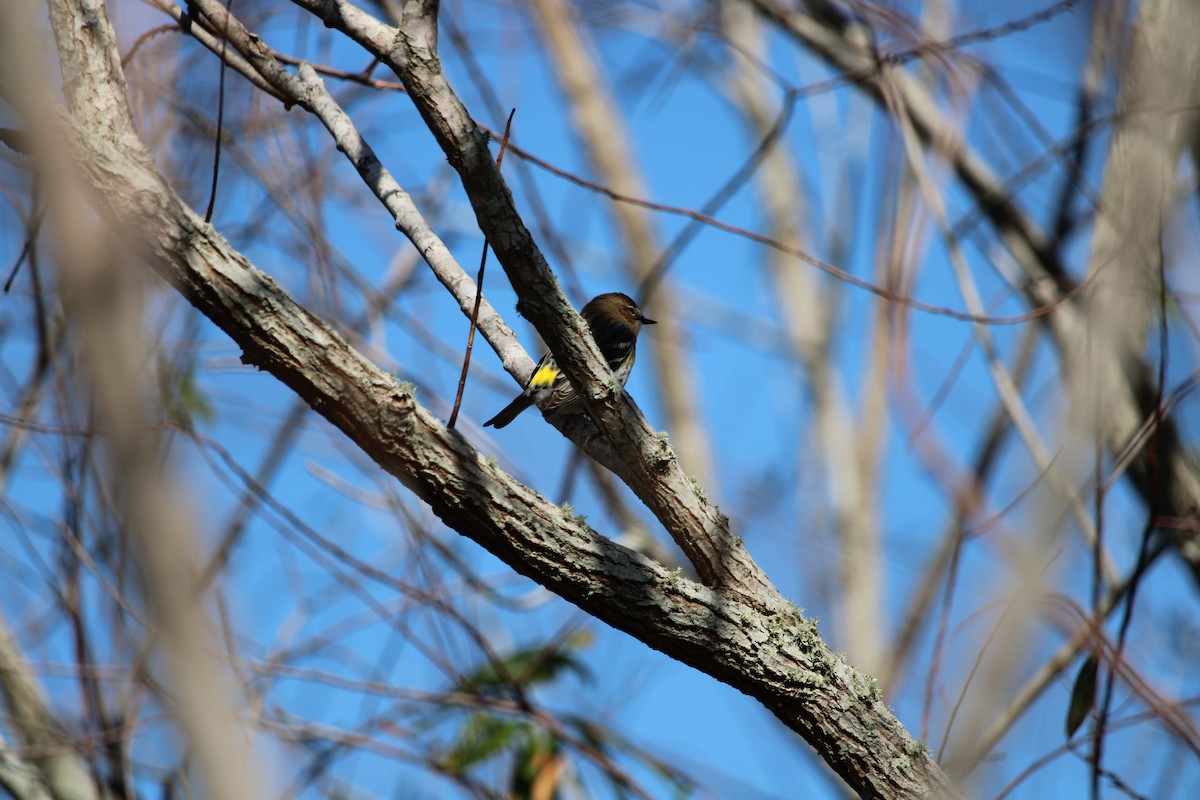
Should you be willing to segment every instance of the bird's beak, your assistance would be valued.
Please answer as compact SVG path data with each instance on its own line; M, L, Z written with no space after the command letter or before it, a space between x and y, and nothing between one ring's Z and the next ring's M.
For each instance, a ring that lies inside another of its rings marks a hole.
M641 316L638 320L644 325L651 325L658 323L654 320Z

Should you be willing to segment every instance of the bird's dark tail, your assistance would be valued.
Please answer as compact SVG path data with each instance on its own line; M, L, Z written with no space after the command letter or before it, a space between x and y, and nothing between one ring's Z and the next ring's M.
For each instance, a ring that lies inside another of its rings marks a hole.
M491 419L484 423L484 427L492 426L498 429L506 426L512 422L518 415L529 407L534 404L534 397L523 393L515 398L509 405Z

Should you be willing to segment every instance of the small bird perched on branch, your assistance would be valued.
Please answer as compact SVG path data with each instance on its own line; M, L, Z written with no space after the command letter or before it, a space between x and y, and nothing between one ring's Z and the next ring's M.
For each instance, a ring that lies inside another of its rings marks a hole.
M643 325L657 324L655 320L646 318L632 299L623 293L613 292L599 295L587 303L580 312L601 352L623 387L635 362L637 337ZM546 352L536 366L523 392L493 418L483 424L501 429L514 420L522 411L535 404L545 411L572 414L583 412L582 403L577 392L557 365L552 353Z

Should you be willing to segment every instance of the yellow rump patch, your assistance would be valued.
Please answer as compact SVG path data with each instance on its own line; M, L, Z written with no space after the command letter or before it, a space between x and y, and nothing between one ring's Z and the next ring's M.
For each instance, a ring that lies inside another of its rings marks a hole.
M530 381L529 386L533 388L538 388L551 385L559 374L559 369L549 365L544 365L535 372Z

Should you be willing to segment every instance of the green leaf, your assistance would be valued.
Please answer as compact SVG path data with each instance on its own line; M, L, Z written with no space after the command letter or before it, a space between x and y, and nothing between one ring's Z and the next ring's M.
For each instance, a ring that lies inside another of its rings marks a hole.
M453 774L462 774L471 768L500 754L515 749L523 743L529 734L529 727L524 721L505 719L488 714L476 714L471 717L463 728L458 739L441 761L442 768Z
M192 426L194 418L203 422L211 422L215 415L213 408L197 380L194 363L190 361L184 362L170 362L161 354L158 359L157 375L159 386L160 401L172 423L189 430Z
M1074 682L1066 722L1066 737L1071 738L1087 718L1095 703L1097 679L1099 661L1096 655L1092 655L1082 664Z
M501 659L502 668L490 660L469 676L463 689L480 691L486 694L499 694L513 682L523 688L551 682L568 670L587 682L592 679L592 674L577 653L592 642L588 631L579 631L563 639L547 644L515 650Z
M563 765L561 744L554 735L544 732L529 736L516 756L509 786L509 797L533 800L540 798L556 798L560 796L559 787Z

